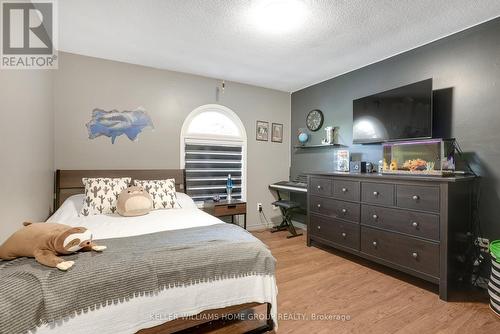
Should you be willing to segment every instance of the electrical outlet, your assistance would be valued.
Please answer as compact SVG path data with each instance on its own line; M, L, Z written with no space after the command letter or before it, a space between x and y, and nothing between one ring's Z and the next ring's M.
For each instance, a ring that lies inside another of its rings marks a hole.
M262 212L262 203L257 203L257 208L258 212Z
M476 240L476 245L482 250L486 252L490 251L489 250L489 245L490 243L489 239L485 238L480 238L479 236Z

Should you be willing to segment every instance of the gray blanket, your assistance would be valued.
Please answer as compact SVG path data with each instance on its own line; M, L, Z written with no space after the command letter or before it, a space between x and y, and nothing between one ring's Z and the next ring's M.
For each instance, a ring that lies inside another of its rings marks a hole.
M75 261L75 265L66 272L40 265L33 259L23 258L0 263L0 333L23 333L42 324L60 320L70 316L147 294L155 294L164 289L250 275L274 275L275 261L267 247L245 230L231 224L218 224L209 226L162 232L139 236L102 240L98 243L109 247L102 253L91 252L74 254L63 258Z

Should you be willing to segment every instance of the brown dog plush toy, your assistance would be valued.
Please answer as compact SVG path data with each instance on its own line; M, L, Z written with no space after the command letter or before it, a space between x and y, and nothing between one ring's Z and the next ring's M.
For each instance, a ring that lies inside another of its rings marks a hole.
M52 223L24 223L24 227L8 238L0 248L0 259L7 260L12 260L19 257L34 257L36 261L46 266L60 269L64 271L73 266L74 261L66 261L56 255L68 255L80 250L85 251L95 250L99 252L105 250L107 246L98 246L92 242L92 235L90 231L82 227L72 227L67 225Z

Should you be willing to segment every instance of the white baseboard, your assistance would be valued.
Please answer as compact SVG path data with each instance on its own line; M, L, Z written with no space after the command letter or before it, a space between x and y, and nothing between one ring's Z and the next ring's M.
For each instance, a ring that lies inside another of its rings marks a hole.
M276 225L270 226L265 225L267 224L250 224L252 225L247 225L247 230L252 231L250 230L269 229L275 226ZM305 230L307 230L307 228L306 224L300 222L294 221L293 220L293 225L297 228Z
M301 228L299 229L307 230L307 225L303 223L292 220L293 224L296 228Z

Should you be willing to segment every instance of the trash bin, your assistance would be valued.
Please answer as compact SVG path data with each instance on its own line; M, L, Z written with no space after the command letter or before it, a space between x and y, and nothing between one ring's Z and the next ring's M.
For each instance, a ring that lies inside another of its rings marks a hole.
M490 307L495 314L500 317L500 240L495 240L490 243L491 265L491 272L490 279L488 285L488 291L490 298Z

